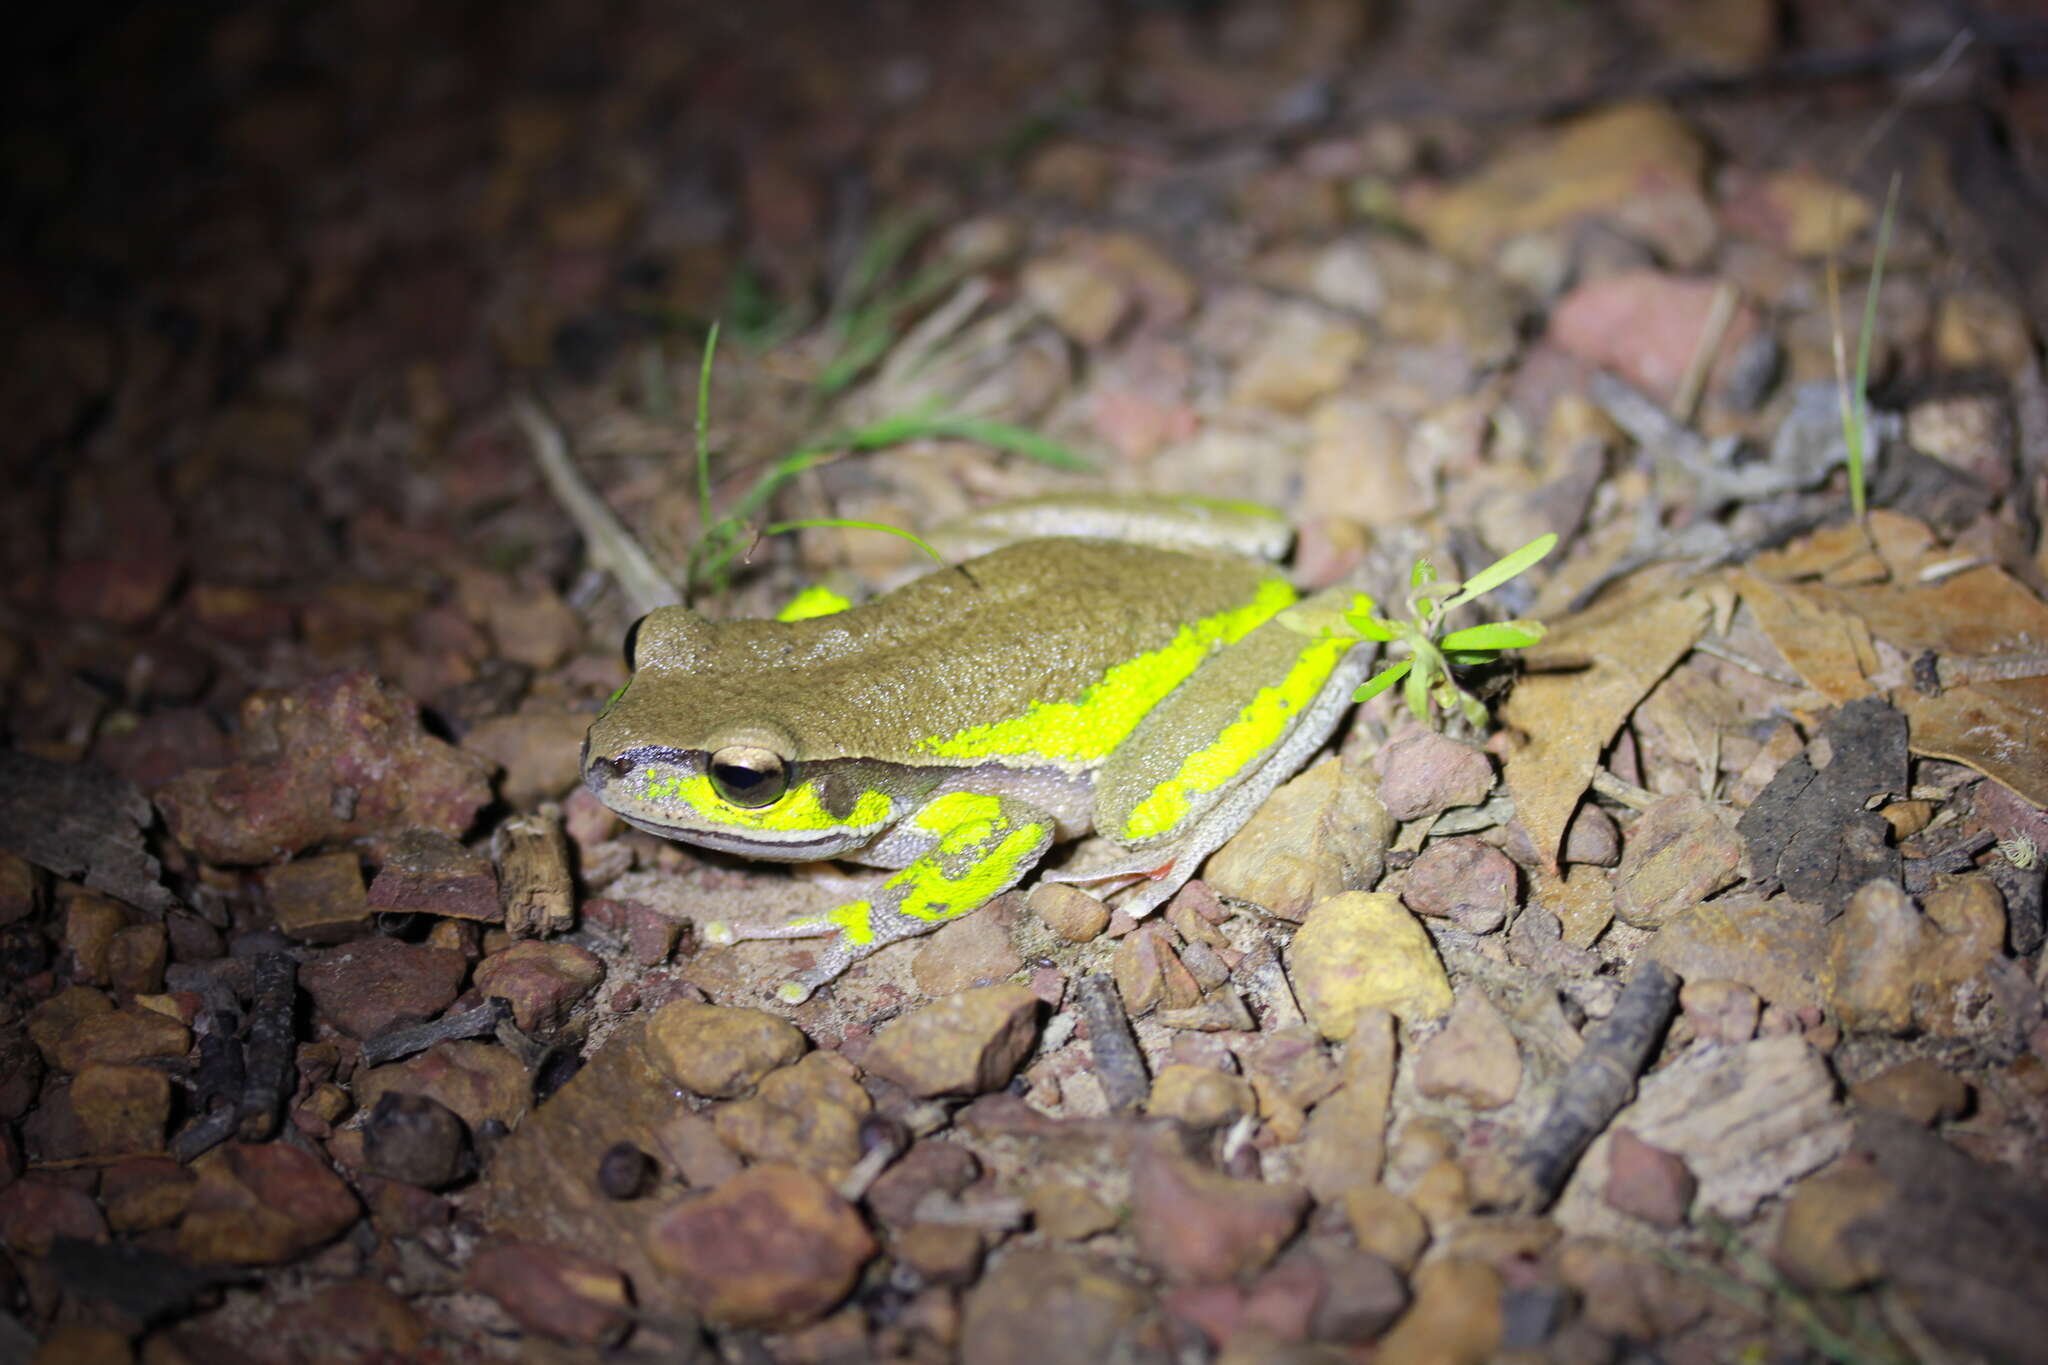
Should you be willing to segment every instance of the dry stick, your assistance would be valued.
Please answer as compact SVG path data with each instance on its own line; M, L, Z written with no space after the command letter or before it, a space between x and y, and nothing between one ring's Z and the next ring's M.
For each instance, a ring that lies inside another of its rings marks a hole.
M238 1109L240 1134L250 1140L266 1140L273 1134L285 1102L293 1090L296 1039L294 1026L297 962L284 952L258 954L252 961L252 1000L245 1050L246 1086Z
M1652 959L1640 959L1610 1014L1587 1031L1585 1048L1569 1067L1549 1112L1518 1158L1519 1202L1538 1213L1554 1202L1585 1150L1632 1097L1636 1078L1654 1051L1675 1008L1679 979L1669 969Z
M375 1066L422 1051L441 1042L485 1036L494 1032L500 1024L512 1018L510 1002L502 996L493 996L484 1003L468 1010L423 1023L390 1028L362 1044L361 1063L367 1066Z
M1083 977L1076 988L1077 1005L1087 1025L1096 1074L1113 1113L1126 1113L1135 1109L1149 1094L1149 1077L1144 1060L1111 976L1098 973Z
M636 615L681 602L680 593L576 470L563 434L531 398L515 397L512 411L531 442L536 460L554 495L579 530L593 564L613 574Z

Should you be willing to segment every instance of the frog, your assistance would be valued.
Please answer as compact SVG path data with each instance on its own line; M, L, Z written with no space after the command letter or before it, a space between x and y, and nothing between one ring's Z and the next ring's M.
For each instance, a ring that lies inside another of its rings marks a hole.
M1030 876L1055 846L1097 833L1116 850L1107 865L1042 872L1042 878L1133 887L1119 907L1138 918L1166 903L1277 788L1331 738L1374 657L1372 642L1302 625L1351 599L1342 587L1304 598L1270 557L1287 540L1279 516L1187 498L1156 514L1092 517L1054 507L1044 517L994 517L996 546L857 605L808 608L777 619L712 620L681 604L650 610L628 635L629 680L591 724L581 762L587 789L629 825L672 840L753 859L864 864L891 874L822 911L772 925L700 924L706 942L815 937L814 964L774 990L793 1006L877 951L966 916Z

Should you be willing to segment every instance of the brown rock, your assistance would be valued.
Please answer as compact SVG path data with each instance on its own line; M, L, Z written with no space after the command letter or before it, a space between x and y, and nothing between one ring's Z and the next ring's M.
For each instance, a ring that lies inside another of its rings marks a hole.
M1427 513L1436 503L1432 468L1410 460L1407 426L1379 403L1342 394L1319 403L1310 418L1313 438L1304 466L1303 505L1367 526L1400 525Z
M335 944L359 937L370 931L370 910L366 902L360 867L354 853L342 852L302 859L265 870L260 881L279 930L294 939Z
M739 1157L719 1138L710 1116L684 1110L673 1115L655 1130L656 1146L686 1184L697 1189L713 1188L740 1171L742 1167Z
M1237 1179L1207 1170L1166 1147L1153 1147L1138 1155L1132 1179L1132 1227L1140 1258L1171 1280L1185 1282L1226 1279L1267 1264L1297 1229L1309 1205L1309 1194L1300 1187Z
M177 1254L183 1259L210 1264L257 1265L280 1264L333 1239L355 1222L361 1210L347 1186L322 1161L282 1141L265 1144L230 1143L194 1163L200 1177L178 1231Z
M1365 1250L1354 1250L1334 1240L1311 1244L1307 1251L1322 1271L1322 1290L1307 1327L1311 1339L1361 1345L1377 1340L1406 1307L1410 1296L1399 1272L1386 1260Z
M398 834L366 895L368 909L382 913L421 913L489 923L502 922L503 912L495 870L487 856L469 849L448 834L436 830L416 828Z
M1857 1224L1875 1220L1900 1197L1894 1184L1869 1166L1845 1164L1808 1177L1792 1189L1779 1230L1776 1261L1799 1283L1828 1293L1845 1293L1873 1281L1884 1271L1880 1239L1858 1233Z
M1365 350L1366 338L1362 328L1304 304L1290 304L1277 308L1233 380L1231 398L1235 403L1290 412L1303 410L1320 398L1336 391Z
M45 1332L28 1365L128 1365L137 1359L127 1333L107 1327L77 1322L57 1323Z
M436 1016L456 998L468 965L458 953L406 943L389 937L372 937L321 951L300 969L299 981L324 1017L353 1038L367 1039L395 1025L423 1022Z
M1651 805L1631 828L1616 879L1616 914L1637 927L1654 929L1736 881L1744 850L1740 838L1719 809L1695 796L1669 796Z
M84 987L74 987L49 998L29 1013L28 1032L45 1058L56 1069L74 1073L94 1064L118 1065L184 1056L190 1045L190 1032L181 1022L151 1010L116 1010L103 994Z
M1689 982L1722 980L1743 985L1770 1003L1789 1009L1818 1006L1825 1000L1830 976L1830 932L1824 907L1783 896L1763 900L1737 892L1682 912L1665 922L1649 945L1650 954Z
M1196 1065L1176 1064L1162 1068L1153 1080L1146 1111L1154 1115L1174 1118L1196 1129L1215 1129L1256 1111L1257 1103L1251 1084L1239 1076Z
M1655 1341L1677 1333L1699 1318L1711 1302L1703 1286L1682 1279L1662 1261L1646 1251L1590 1237L1566 1239L1553 1254L1559 1278L1582 1299L1582 1311L1587 1323L1608 1335Z
M1417 914L1450 920L1469 933L1484 934L1499 928L1517 902L1517 873L1513 863L1503 852L1475 838L1457 837L1430 842L1411 866L1400 893L1404 903Z
M183 1215L199 1178L191 1169L167 1157L139 1156L111 1164L101 1172L100 1196L110 1228L123 1234L150 1231L174 1225Z
M1119 941L1112 963L1112 974L1127 1012L1135 1018L1157 1008L1190 1009L1200 1001L1203 989L1174 949L1171 930L1162 923L1154 922L1142 925Z
M1204 865L1204 880L1219 895L1259 905L1276 917L1299 922L1324 897L1374 886L1383 872L1385 851L1394 829L1387 811L1362 774L1347 773L1339 759L1331 758L1313 766L1277 789L1238 833Z
M1120 1219L1116 1210L1081 1186L1072 1182L1055 1180L1036 1185L1028 1196L1035 1230L1053 1241L1081 1241L1115 1227Z
M984 1248L982 1231L971 1226L928 1222L912 1224L898 1231L889 1241L894 1258L927 1282L958 1287L972 1283L980 1267Z
M1877 879L1859 889L1834 927L1830 959L1834 979L1830 999L1844 1029L1902 1033L1916 1025L1938 1035L1952 1035L1965 1025L1957 1012L1956 988L1975 978L2003 954L2004 923L2003 900L1989 878L1973 877L1953 883L1927 895L1924 916L1897 885Z
M937 996L1005 980L1024 968L1024 957L1012 943L1011 930L1022 898L1005 895L978 911L943 924L937 932L922 942L912 962L912 977L923 992Z
M950 1198L970 1187L982 1172L978 1159L964 1146L934 1139L918 1140L870 1186L865 1200L876 1218L891 1226L907 1226L918 1219L919 1206L934 1191Z
M1391 738L1374 757L1373 766L1380 776L1379 797L1394 820L1402 823L1435 815L1451 807L1475 805L1485 801L1496 783L1492 766L1484 751L1429 730L1413 729Z
M1103 343L1129 311L1131 299L1128 289L1103 263L1070 256L1033 259L1024 266L1019 282L1026 297L1070 339L1086 347Z
M363 1130L364 1170L384 1178L430 1189L439 1188L461 1177L468 1169L468 1134L460 1117L448 1107L427 1096L389 1090L380 1095Z
M836 1053L815 1052L762 1078L755 1095L720 1106L712 1114L716 1133L725 1144L755 1162L778 1162L796 1165L836 1181L861 1156L860 1128L873 1103L854 1077L850 1065Z
M1562 882L1549 881L1543 889L1543 905L1557 917L1562 942L1572 949L1585 950L1598 940L1614 920L1615 894L1611 875L1604 867L1577 866L1568 868Z
M171 1093L169 1077L159 1070L141 1066L96 1064L80 1069L70 1088L70 1101L87 1138L88 1154L98 1156L148 1153L160 1149L170 1111Z
M1346 1044L1339 1074L1339 1089L1315 1105L1304 1128L1300 1157L1303 1179L1319 1201L1334 1202L1355 1185L1375 1183L1379 1178L1396 1061L1394 1020L1388 1012L1375 1010L1359 1014Z
M65 903L59 949L70 966L73 979L82 983L102 986L108 983L108 955L115 937L127 923L126 912L120 904L108 897L86 892L74 895Z
M1645 1142L1628 1129L1614 1129L1608 1147L1609 1173L1605 1196L1609 1206L1660 1228L1675 1228L1683 1225L1699 1185L1681 1157Z
M579 752L591 718L575 713L522 712L492 717L477 724L462 736L462 750L499 765L504 770L499 786L504 799L515 808L531 808L535 803L560 797L580 780Z
M1961 1116L1969 1106L1970 1087L1959 1077L1930 1058L1916 1058L1897 1065L1849 1087L1849 1098L1859 1108L1895 1114L1926 1126Z
M1483 1262L1459 1257L1446 1257L1429 1263L1416 1272L1413 1282L1414 1300L1380 1344L1374 1365L1482 1365L1493 1357L1502 1337L1501 1301L1503 1286L1499 1273Z
M1042 882L1029 893L1026 906L1056 935L1067 942L1085 943L1099 936L1109 923L1110 911L1101 901L1069 884Z
M855 1211L819 1177L793 1167L772 1164L750 1168L701 1198L686 1200L658 1217L647 1231L647 1251L709 1319L727 1326L784 1330L817 1319L844 1297L877 1247Z
M1680 1006L1697 1039L1707 1043L1740 1043L1755 1037L1762 1003L1756 992L1740 982L1710 979L1685 982L1679 994Z
M418 1056L356 1074L352 1084L358 1105L371 1108L389 1091L424 1095L439 1101L461 1117L473 1129L492 1118L513 1127L527 1110L532 1092L526 1066L507 1049L487 1042L452 1041L439 1044Z
M926 1098L946 1094L980 1094L1003 1086L1035 1042L1038 1001L1026 986L998 985L961 992L891 1021L879 1031L863 1060L866 1069L896 1082L915 1095Z
M644 1044L650 1062L688 1091L714 1098L728 1098L746 1093L766 1074L799 1058L807 1045L803 1033L787 1021L757 1009L725 1007L679 999L662 1006L650 1019Z
M29 1175L0 1190L0 1243L17 1255L46 1257L56 1237L64 1237L93 1241L106 1241L109 1231L100 1210L91 1197L79 1189L56 1183L40 1175Z
M1377 1182L1353 1185L1344 1194L1344 1209L1360 1250L1374 1254L1404 1273L1412 1269L1429 1241L1429 1227L1414 1206Z
M522 940L484 958L474 969L475 988L485 997L502 996L511 1002L515 1024L526 1033L554 1033L567 1022L571 1010L605 978L604 961L586 949L572 943Z
M389 837L422 826L460 834L491 796L484 763L421 731L415 705L368 673L334 674L289 692L255 692L244 703L236 738L237 762L227 768L190 770L158 789L154 797L176 840L209 861L230 864L269 864L307 847Z
M1522 1068L1517 1044L1503 1017L1482 990L1471 986L1457 999L1445 1028L1422 1044L1417 1057L1416 1081L1419 1092L1432 1098L1458 1098L1478 1109L1498 1108L1512 1102L1520 1086Z
M109 982L115 989L132 994L153 994L162 991L168 956L168 936L164 926L157 924L132 925L119 931L108 947L107 968Z
M625 1277L614 1267L574 1252L538 1243L507 1239L486 1242L471 1262L464 1278L468 1287L492 1297L524 1329L559 1340L603 1347L620 1341L631 1324L629 1292Z
M1146 1358L1149 1296L1105 1263L1077 1254L1046 1248L1022 1248L999 1260L967 1295L962 1320L959 1358L981 1365L1042 1365Z
M1453 1001L1448 980L1425 931L1393 894L1354 892L1328 898L1314 906L1286 953L1289 974L1305 1012L1325 1038L1340 1039L1348 1036L1360 1012L1384 1009L1405 1020L1433 1019L1448 1012Z

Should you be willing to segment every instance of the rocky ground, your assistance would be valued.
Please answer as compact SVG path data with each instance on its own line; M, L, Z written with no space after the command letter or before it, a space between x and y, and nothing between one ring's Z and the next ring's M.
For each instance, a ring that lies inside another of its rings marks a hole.
M2048 398L2039 344L2048 320L2048 31L2030 4L1350 2L405 6L133 7L42 15L7 56L4 594L0 610L0 1362L485 1361L1969 1362L2041 1360L2048 1329L2048 1062L2042 907L2048 796ZM803 943L705 944L698 924L786 914L845 870L754 866L630 832L576 784L583 730L618 685L633 600L540 474L535 449L556 437L664 573L714 615L769 615L806 582L872 595L922 571L898 537L767 523L830 516L918 528L1002 499L1076 489L1221 493L1285 509L1304 586L1363 580L1394 602L1419 558L1453 579L1546 532L1561 549L1484 605L1550 627L1519 663L1467 679L1493 719L1417 725L1395 690L1374 702L1156 917L1046 883L878 956L795 1010L765 994L809 959ZM1870 347L1871 512L1853 516L1838 379Z

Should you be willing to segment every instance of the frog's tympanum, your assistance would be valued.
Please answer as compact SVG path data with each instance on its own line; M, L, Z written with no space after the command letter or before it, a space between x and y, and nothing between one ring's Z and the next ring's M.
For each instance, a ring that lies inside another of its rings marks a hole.
M763 859L843 859L896 870L873 891L818 915L766 927L703 926L707 939L827 936L815 966L779 990L793 1004L877 949L973 911L1026 876L1054 843L1094 830L1129 851L1129 859L1088 878L1146 878L1123 908L1139 916L1164 903L1327 738L1370 663L1370 645L1306 634L1274 619L1296 596L1272 566L1247 558L1092 538L1027 539L910 583L867 604L808 619L711 622L680 606L650 612L630 643L631 680L590 730L583 769L590 790L631 824L668 838Z

